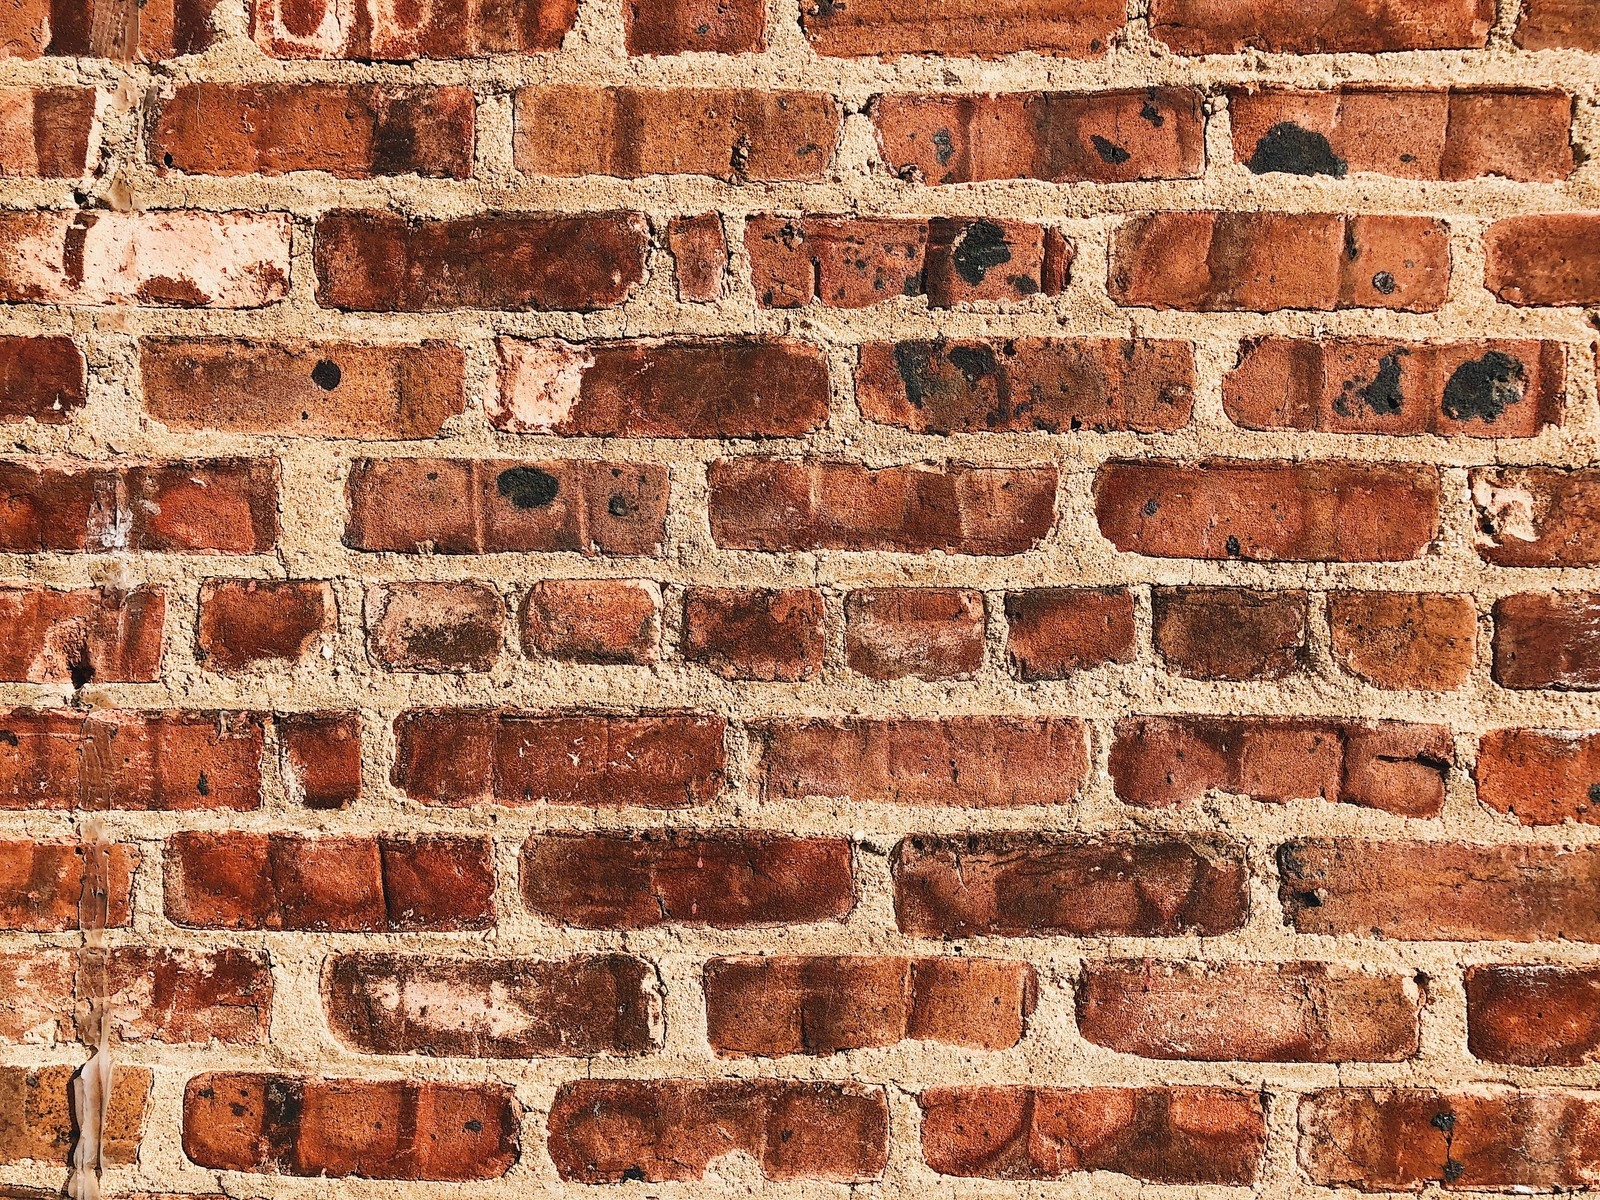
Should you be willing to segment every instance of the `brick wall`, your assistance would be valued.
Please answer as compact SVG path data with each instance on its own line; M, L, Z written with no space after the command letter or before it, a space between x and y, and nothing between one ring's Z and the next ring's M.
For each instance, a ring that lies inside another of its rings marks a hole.
M0 26L0 1186L55 1195L97 1114L71 1096L104 1009L113 1071L101 1141L109 1194L325 1197L620 1194L991 1195L1191 1195L1566 1191L1600 1184L1600 485L1595 341L1600 302L1600 5L1591 0L428 0L148 0L122 38L132 62L96 56L127 5L14 0Z

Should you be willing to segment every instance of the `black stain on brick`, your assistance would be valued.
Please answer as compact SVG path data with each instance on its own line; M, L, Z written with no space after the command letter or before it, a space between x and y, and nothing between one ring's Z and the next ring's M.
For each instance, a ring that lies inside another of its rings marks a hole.
M1369 383L1355 390L1355 394L1372 413L1381 416L1392 416L1401 412L1403 405L1403 366L1400 358L1409 352L1403 349L1398 349L1380 358L1377 374ZM1344 417L1351 415L1342 395L1334 405Z
M955 154L955 149L951 133L948 128L940 128L932 134L931 140L935 150L936 159L941 166L947 166Z
M1098 135L1091 135L1091 144L1101 159L1109 164L1120 165L1127 162L1131 157L1130 151Z
M498 492L517 508L524 510L545 507L555 499L559 490L559 481L547 472L531 467L514 467L501 472L497 480Z
M1388 272L1377 272L1372 279L1372 286L1382 295L1392 295L1397 289L1397 282L1392 274Z
M987 346L956 346L949 350L947 356L949 360L962 374L968 383L972 384L985 377L993 375L997 372L997 362L993 350Z
M1242 552L1241 544L1236 536L1229 535L1226 540L1226 551L1229 556L1236 557L1240 556Z
M966 227L952 251L952 261L956 271L969 285L981 284L988 271L1011 260L1012 255L1001 227L990 221L978 220Z
M1491 350L1481 358L1463 364L1453 373L1444 390L1442 408L1445 415L1453 420L1480 420L1492 423L1510 407L1523 399L1526 388L1526 371L1520 361L1500 351Z
M1164 126L1165 118L1152 101L1147 99L1143 104L1140 111L1140 117L1156 128Z
M336 363L330 360L324 359L316 363L311 372L311 380L325 391L330 391L338 387L342 379L342 371Z
M893 352L896 369L905 387L908 403L914 408L921 409L927 395L936 385L937 380L932 361L933 353L927 343L901 342L896 344Z
M1278 172L1305 176L1316 175L1329 175L1342 178L1348 173L1348 163L1334 154L1328 139L1320 133L1306 129L1292 122L1282 122L1271 127L1259 140L1246 166L1255 174Z

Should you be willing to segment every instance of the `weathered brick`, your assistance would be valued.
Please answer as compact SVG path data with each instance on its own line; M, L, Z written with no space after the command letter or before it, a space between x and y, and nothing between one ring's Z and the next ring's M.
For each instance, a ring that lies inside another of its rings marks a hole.
M1075 990L1079 1029L1089 1041L1121 1053L1168 1060L1273 1062L1398 1062L1415 1056L1420 1044L1419 1022L1424 993L1405 972L1357 970L1323 962L1241 963L1156 962L1147 959L1087 963Z
M478 672L490 670L499 657L505 616L504 604L498 592L490 585L467 582L414 581L367 588L365 603L368 653L387 669L427 673Z
M625 48L629 55L668 55L690 52L733 54L765 50L767 45L766 6L761 0L627 0L622 6Z
M64 87L0 87L0 177L23 178L78 178L89 170L90 141L95 119L96 92L90 88Z
M1306 213L1212 212L1160 212L1125 221L1112 234L1109 288L1118 305L1194 311L1273 311L1282 309L1333 310L1365 307L1427 313L1438 309L1446 299L1451 270L1449 227L1443 220L1417 216L1366 215L1353 217Z
M899 929L910 936L951 938L990 935L1022 937L1215 936L1241 928L1247 916L1246 869L1236 850L1224 844L1151 839L1084 840L1053 835L977 834L962 838L914 837L901 841L891 857Z
M1101 183L1198 178L1204 170L1203 93L1192 87L1153 87L1145 89L1085 93L1037 92L996 95L884 95L876 97L870 109L880 152L891 171L902 177L914 176L929 184L955 184L1019 178L1040 179L1055 183Z
M587 555L641 556L657 552L664 537L668 484L666 468L583 461L539 462L500 460L359 458L353 462L346 489L350 509L344 543L353 549L407 553L472 554L511 552L575 552Z
M410 838L398 836L308 837L295 834L224 833L178 833L167 839L164 878L165 912L170 921L191 928L364 932L450 931L486 929L494 924L494 874L488 838L436 836Z
M318 303L328 308L385 312L429 312L476 308L521 311L565 310L587 312L620 304L644 278L649 234L644 218L638 213L598 213L564 216L495 213L451 219L410 221L404 217L376 211L335 210L317 219L314 254Z
M376 0L256 0L250 5L252 36L265 53L283 58L409 61L430 58L471 58L502 54L528 54L557 50L576 20L577 0L504 0L470 7L448 6L395 7Z
M667 230L667 247L674 263L677 296L680 302L699 303L716 303L730 292L730 253L720 213L714 211L693 216L669 218Z
M29 59L41 56L103 56L105 51L92 42L91 32L99 23L115 28L123 23L126 11L114 0L88 0L80 4L61 4L46 0L21 0L10 6L5 20L0 23L0 56ZM135 37L127 36L134 31L124 27L117 43L126 45L130 61L151 63L207 50L218 36L210 21L218 0L149 0L140 6Z
M773 589L691 587L685 591L682 651L685 660L702 665L725 678L793 682L813 677L821 670L825 646L823 601L820 592L807 588Z
M202 1168L307 1177L458 1181L494 1179L504 1175L518 1159L521 1109L508 1086L489 1083L456 1084L394 1080L318 1078L246 1072L213 1072L190 1078L184 1090L182 1144L187 1158Z
M1100 58L1126 24L1126 7L1115 0L969 0L910 12L889 0L853 0L849 5L817 1L802 7L802 27L815 52L826 56L888 58L909 53L991 58L1022 51L1071 58Z
M207 581L201 587L196 656L211 670L238 671L264 665L294 664L317 655L329 642L338 619L331 585L322 581L221 579Z
M745 457L714 461L708 469L711 534L721 548L773 551L842 550L995 555L1019 554L1038 544L1054 525L1057 473L1054 467L999 468L920 465L874 468L844 462L786 461Z
M908 1038L976 1049L1004 1050L1020 1042L1036 1002L1036 971L1024 962L980 958L934 957L915 958L854 956L784 957L761 956L710 959L704 972L708 1038L718 1054L732 1056L826 1055L854 1049L889 1046Z
M1108 764L1118 798L1143 809L1193 804L1215 792L1234 794L1270 804L1308 798L1367 807L1410 817L1438 816L1444 804L1446 777L1454 756L1448 728L1391 721L1372 724L1295 718L1145 717L1119 721Z
M0 340L0 422L11 423L31 419L43 424L54 425L69 422L86 401L86 367L83 355L71 338L63 336L30 337L22 336L2 336ZM0 148L0 161L4 160L4 151Z
M923 588L871 588L852 591L845 599L847 661L852 669L875 678L890 679L913 677L928 680L969 677L981 668L984 655L985 620L982 593L969 589Z
M0 1127L0 1163L10 1164L28 1162L66 1166L79 1135L72 1090L77 1067L66 1064L36 1068L21 1066L0 1066L0 1109L8 1118ZM150 1068L120 1064L111 1079L99 1144L105 1164L125 1168L137 1160L153 1077Z
M1496 565L1512 567L1584 567L1600 564L1600 471L1585 468L1511 467L1474 469L1470 486L1476 514L1476 539L1479 556Z
M392 781L410 797L422 803L461 806L491 803L676 808L708 803L722 791L725 766L724 718L689 714L618 716L599 714L544 715L492 710L433 709L405 712L395 720L398 748Z
M1569 821L1584 824L1600 824L1600 735L1592 732L1530 729L1501 729L1484 734L1480 740L1474 773L1479 801L1494 811L1514 815L1524 826L1554 825Z
M1494 605L1493 677L1502 687L1518 689L1548 688L1566 691L1600 691L1600 595L1584 592L1566 593L1524 593L1501 598Z
M931 1087L921 1094L923 1155L931 1169L944 1175L1012 1180L1059 1180L1081 1172L1109 1172L1160 1184L1252 1184L1259 1176L1266 1141L1265 1104L1260 1094L1203 1087L1155 1088L1069 1088L1014 1086Z
M1072 246L1055 229L1025 222L953 217L928 219L759 215L746 218L745 241L757 303L764 308L802 308L814 303L836 308L861 308L901 297L925 296L930 307L945 308L972 302L1020 302L1035 294L1056 295L1065 287Z
M759 781L765 795L786 798L826 797L873 803L981 808L1070 803L1083 787L1090 768L1084 723L1074 718L1048 718L951 716L931 719L782 720L762 724L755 730L761 745Z
M856 379L857 401L865 418L929 434L1041 431L1063 433L1076 430L1166 432L1187 426L1192 413L1195 373L1192 346L1182 341L1018 338L977 341L909 341L865 344L860 348Z
M1514 35L1516 46L1531 50L1567 48L1590 51L1600 50L1600 15L1587 0L1525 0Z
M526 654L579 663L651 664L658 660L660 652L662 597L659 585L647 580L551 580L538 581L530 590L520 613L523 649Z
M63 591L43 587L0 587L0 679L37 683L69 683L78 688L92 682L150 682L159 679L165 614L165 593L161 588L139 587L126 591L110 587Z
M884 1089L857 1084L770 1080L620 1080L588 1079L567 1083L558 1090L549 1117L551 1157L562 1179L586 1183L693 1181L701 1179L713 1161L733 1151L750 1156L767 1180L871 1181L880 1177L887 1163L888 1109Z
M1154 644L1169 669L1181 675L1204 680L1276 679L1305 671L1310 653L1307 638L1308 596L1302 591L1261 592L1238 588L1185 587L1152 589Z
M1094 489L1099 530L1121 551L1155 556L1220 560L1389 562L1419 558L1439 532L1440 481L1436 470L1428 467L1321 461L1300 463L1213 461L1190 465L1176 462L1114 460L1099 468Z
M1565 346L1552 342L1494 340L1435 343L1346 338L1307 340L1268 336L1243 343L1238 366L1223 379L1223 405L1230 419L1247 429L1289 429L1337 433L1428 434L1482 437L1531 437L1562 421L1567 375Z
M489 419L500 428L519 433L602 436L711 438L797 436L815 430L829 419L830 389L826 362L818 345L793 339L704 338L571 343L556 338L528 341L502 338L499 343L500 374L498 395L488 403Z
M1006 594L1005 611L1008 626L1007 645L1010 660L1025 681L1069 678L1075 672L1109 664L1131 662L1136 655L1133 595L1126 588L1112 587L1097 589L1040 588Z
M58 932L79 929L79 907L83 891L85 847L74 841L11 839L0 841L0 930L31 932ZM111 844L105 854L105 876L108 892L105 925L111 929L130 923L132 879L141 862L141 852L135 845Z
M1469 967L1465 973L1469 1048L1476 1057L1488 1061L1537 1067L1580 1066L1600 1060L1600 968L1489 964Z
M1569 213L1516 217L1492 224L1483 236L1487 257L1485 285L1502 301L1517 306L1571 306L1600 304L1600 213Z
M1228 54L1250 49L1281 53L1380 53L1413 50L1482 48L1495 18L1494 0L1309 0L1151 0L1150 25L1152 34L1181 55Z
M293 713L277 716L281 772L286 793L291 801L312 809L342 809L348 807L360 798L362 771L361 739L358 714Z
M745 832L703 833L684 831L617 835L592 833L536 833L529 837L521 853L521 884L524 900L533 912L547 921L583 928L632 930L675 924L721 928L842 921L853 907L855 896L850 843L838 838L805 839Z
M1347 671L1380 688L1449 691L1467 683L1475 664L1477 613L1469 596L1372 592L1340 592L1329 595L1330 649L1335 661Z
M1557 940L1600 943L1600 915L1592 901L1600 879L1600 849L1523 844L1493 845L1452 841L1323 840L1294 841L1279 848L1280 895L1290 924L1301 933L1384 937L1402 941Z
M323 970L324 1006L332 1033L349 1047L365 1053L512 1059L549 1056L638 1055L657 1049L661 1013L654 970L642 960L614 953L553 960L444 958L382 953L348 953L331 956Z

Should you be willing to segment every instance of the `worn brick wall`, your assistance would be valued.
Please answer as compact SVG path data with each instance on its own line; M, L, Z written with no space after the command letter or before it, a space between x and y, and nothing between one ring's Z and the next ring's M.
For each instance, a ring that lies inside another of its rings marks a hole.
M620 1195L1109 1196L1571 1191L1600 1184L1600 487L1595 347L1600 261L1600 2L1587 0L229 0L9 0L0 31L0 1185L53 1195L98 1140L109 1194L285 1197ZM71 1091L105 1013L112 1070L107 1117Z

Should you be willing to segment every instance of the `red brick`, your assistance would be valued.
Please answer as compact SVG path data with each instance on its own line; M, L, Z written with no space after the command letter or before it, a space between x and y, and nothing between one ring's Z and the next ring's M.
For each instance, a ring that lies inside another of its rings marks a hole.
M375 953L354 953L331 956L323 972L325 1010L333 1035L354 1050L366 1053L510 1059L553 1056L642 1055L657 1048L661 1013L654 969L641 960L616 953L546 961L502 958L483 960Z
M1266 1141L1265 1103L1260 1094L1203 1087L1153 1088L1066 1088L1011 1086L929 1087L919 1098L923 1157L934 1171L944 1175L1013 1180L1060 1180L1081 1172L1109 1172L1161 1184L1251 1184L1258 1178Z
M190 1161L203 1168L308 1177L462 1181L500 1178L517 1161L521 1110L509 1087L489 1083L455 1084L399 1080L333 1079L241 1072L213 1072L190 1078L184 1090L182 1146Z
M77 179L88 171L91 133L94 126L96 94L92 88L60 87L0 87L0 177Z
M825 646L823 599L818 590L801 588L769 590L740 588L692 587L685 591L682 652L686 661L697 663L726 678L790 682L806 679L820 672Z
M0 462L0 550L18 553L57 550L101 553L120 550L210 553L262 553L274 547L278 532L278 465L275 459L234 459L114 466L53 459Z
M90 682L150 682L159 679L166 595L161 588L139 587L127 592L110 587L67 591L27 586L0 588L0 678L13 682L70 683L79 688Z
M711 529L716 544L724 548L775 551L841 550L994 555L1020 554L1038 544L1054 525L1057 476L1055 467L1000 468L921 465L874 468L843 462L797 462L750 458L715 460L708 469Z
M958 938L988 935L1021 937L1214 936L1240 929L1247 917L1246 870L1236 851L1225 845L1144 839L1087 840L1051 835L995 833L957 837L914 837L901 841L891 859L899 930L913 937Z
M264 735L261 717L247 713L18 708L0 711L0 810L87 809L142 811L253 810L259 806Z
M1600 735L1593 732L1527 729L1501 729L1484 734L1479 743L1475 776L1479 801L1496 812L1511 814L1526 826L1558 825L1568 821L1584 824L1600 824Z
M362 311L432 312L475 308L520 311L566 310L585 312L619 305L644 278L649 231L641 214L616 212L563 216L494 213L453 219L412 221L384 212L337 210L317 220L314 259L318 281L317 300L324 307Z
M766 6L759 0L626 0L622 6L626 52L631 55L669 55L687 52L702 52L732 54L765 50L767 45Z
M1375 308L1417 312L1436 311L1445 301L1452 267L1448 224L1428 217L1372 215L1350 217L1309 213L1211 212L1162 212L1127 220L1112 235L1109 284L1112 297L1118 305L1194 311L1255 311Z
M1430 1089L1352 1089L1316 1092L1303 1098L1299 1109L1300 1164L1314 1185L1347 1186L1363 1192L1420 1191L1433 1184L1451 1190L1558 1191L1587 1189L1600 1181L1600 1093L1486 1087L1452 1094Z
M720 214L713 211L701 215L670 218L667 229L667 247L674 261L677 296L680 302L714 303L724 298L730 291L730 254Z
M1189 465L1170 461L1112 461L1100 468L1095 483L1096 512L1101 532L1122 551L1155 556L1219 560L1391 562L1418 558L1439 533L1440 480L1434 468L1330 461L1298 463L1212 461Z
M834 308L862 308L900 297L926 296L929 307L944 308L971 302L1020 302L1035 294L1056 295L1065 287L1072 249L1057 230L1023 222L954 217L925 219L757 215L746 219L745 240L758 305L767 308L799 308L815 303Z
M1342 592L1329 595L1330 649L1335 661L1345 670L1380 688L1449 691L1466 684L1476 663L1477 612L1468 596L1369 592Z
M972 0L909 12L891 0L853 0L849 5L817 1L802 7L802 26L816 53L829 56L889 58L907 53L991 58L1022 51L1070 58L1096 58L1105 54L1112 39L1124 30L1126 7L1115 0Z
M540 462L425 458L383 459L358 458L353 462L346 489L350 510L344 543L352 549L408 553L473 554L512 552L573 552L589 555L641 556L657 553L664 537L668 479L665 467L589 461Z
M1484 235L1487 258L1485 285L1504 303L1521 306L1572 306L1600 304L1600 213L1568 213L1517 217L1492 224Z
M468 9L457 6L398 8L381 4L379 0L256 0L251 5L252 36L265 53L283 58L409 61L430 58L473 58L504 54L528 54L557 50L576 19L577 0L512 0Z
M497 427L514 432L597 436L729 438L802 435L827 422L831 395L827 367L820 346L792 339L705 338L571 343L558 339L527 340L501 339L499 393L488 405L488 417Z
M1126 588L1078 589L1042 588L1006 593L1005 612L1008 624L1007 644L1010 661L1024 680L1031 681L1069 678L1075 672L1110 664L1132 662L1136 654L1133 596Z
M0 1066L0 1109L8 1118L0 1127L0 1163L32 1162L66 1166L79 1136L72 1095L77 1066L65 1064L35 1068L20 1066ZM137 1161L153 1077L149 1068L119 1064L111 1079L99 1144L105 1165L127 1167Z
M1171 671L1193 678L1211 680L1276 679L1305 671L1308 658L1306 593L1300 591L1262 592L1236 588L1185 587L1152 589L1154 645Z
M1226 54L1251 49L1280 53L1373 53L1484 47L1495 18L1495 0L1195 0L1151 0L1150 25L1152 34L1178 53L1187 55Z
M764 794L789 799L824 797L876 803L981 808L1070 803L1082 789L1090 767L1084 723L1074 718L950 716L930 719L785 720L764 724L756 730L761 742L760 781Z
M470 87L422 89L350 84L195 84L178 85L149 119L149 155L158 168L205 175L275 175L296 171L324 171L345 179L406 174L466 180L472 173L475 103Z
M78 842L12 839L0 841L0 930L31 932L60 932L79 929L79 907L83 892L84 850ZM130 921L132 879L141 862L141 851L132 844L112 844L105 859L108 893L107 928L125 927Z
M1444 805L1446 777L1454 755L1450 731L1445 727L1389 721L1372 724L1295 718L1145 717L1118 721L1109 766L1118 797L1126 803L1149 809L1191 805L1214 793L1238 795L1269 804L1309 798L1376 809L1410 817L1437 817Z
M1232 421L1248 429L1289 429L1326 432L1489 437L1531 437L1562 420L1567 377L1565 346L1552 342L1488 340L1441 343L1404 342L1376 339L1296 339L1266 336L1243 343L1238 366L1223 379L1223 406Z
M724 718L689 714L622 716L599 714L546 715L488 710L439 709L404 712L395 721L398 749L392 782L411 798L426 804L461 806L494 803L512 805L541 803L601 807L628 805L653 808L676 808L708 803L722 793L725 765Z
M1567 178L1575 169L1570 134L1574 98L1566 92L1479 88L1390 89L1365 85L1314 91L1235 88L1228 93L1235 159L1257 174L1273 172L1343 177L1348 172L1369 172L1419 180L1463 180L1492 175L1523 181L1555 181Z
M1018 338L977 341L908 341L862 345L856 375L857 401L865 418L930 434L1044 431L1057 434L1076 430L1166 432L1187 426L1192 412L1195 375L1192 346L1182 341Z
M845 599L846 649L850 668L879 679L918 678L928 680L969 677L981 668L984 655L985 620L982 593L969 589L921 588L875 588L852 591Z
M1600 509L1600 470L1545 467L1477 468L1470 477L1476 517L1476 538L1479 555L1495 565L1514 567L1584 567L1600 564L1600 528L1595 521Z
M176 924L191 928L363 932L458 931L492 928L494 876L489 839L469 837L306 837L295 834L224 833L175 833L166 843L164 886L166 916Z
M1290 924L1301 933L1370 936L1406 941L1534 941L1559 939L1600 943L1600 915L1592 901L1600 879L1600 847L1575 849L1531 844L1491 845L1448 841L1382 842L1350 839L1294 841L1279 848L1280 895Z
M523 651L531 657L542 656L567 662L613 664L651 664L659 660L661 631L662 599L659 585L647 580L547 580L533 584L520 613Z
M681 925L723 928L842 921L852 909L855 897L850 843L838 838L804 839L752 833L699 833L686 831L625 834L571 833L536 833L529 837L521 853L521 888L527 906L545 921L582 928L629 930Z
M88 0L81 4L60 4L45 0L21 0L9 7L4 21L0 23L0 48L8 58L34 59L43 55L104 57L105 51L91 44L91 31L96 25L97 9L104 4L113 25L119 23L126 11L114 0ZM215 41L216 33L210 23L217 0L151 0L140 6L135 39L120 38L127 45L129 61L149 63L205 50Z
M1590 51L1600 51L1600 14L1588 0L1525 0L1514 36L1516 46L1531 50L1567 48Z
M296 713L277 716L281 772L290 801L312 809L345 809L360 798L362 769L359 715Z
M1529 965L1481 965L1467 968L1466 979L1469 1048L1476 1057L1488 1061L1537 1067L1581 1066L1600 1060L1600 968Z
M493 587L479 583L411 581L368 588L365 600L368 651L377 662L388 669L428 673L477 672L490 670L499 657L505 616L503 600Z
M0 340L0 422L11 423L31 419L42 424L56 425L68 423L86 402L86 369L83 355L71 338L64 336L35 337L3 336Z
M551 85L519 89L515 99L513 147L517 169L531 175L566 177L601 175L635 178L658 174L705 175L731 180L784 181L820 178L830 162L843 120L838 102L828 93L759 88L649 88L625 86ZM628 7L662 0L630 0Z
M174 307L259 308L288 296L291 219L280 213L174 211L110 212L78 210L71 212L17 212L0 215L0 245L8 250L0 259L0 301L94 306L127 305Z
M1158 962L1146 959L1087 963L1076 986L1077 1023L1086 1040L1121 1053L1163 1060L1277 1062L1399 1062L1417 1054L1422 991L1407 973L1357 970L1321 962L1239 963Z
M207 581L201 587L196 656L212 671L240 671L263 665L294 664L317 656L320 648L328 645L338 619L331 585L320 581L224 579Z
M1527 593L1503 597L1494 605L1493 677L1501 686L1516 689L1548 688L1566 691L1600 691L1600 594L1586 593Z
M564 1084L557 1092L549 1117L549 1151L561 1179L585 1183L692 1181L701 1179L714 1161L734 1151L750 1156L769 1181L813 1179L847 1182L876 1180L887 1165L888 1109L884 1089L859 1084L770 1080L584 1080Z
M759 957L710 959L704 971L708 1038L719 1055L733 1056L827 1055L854 1049L889 1046L910 1039L976 1049L1002 1050L1020 1042L1036 1002L1037 980L1033 967L1018 961L948 957Z
M1204 168L1203 93L1189 86L1086 93L1038 92L991 95L884 95L874 98L870 111L882 156L893 173L930 184L952 184L1023 178L1060 183L1091 182L1100 183L1199 178Z

